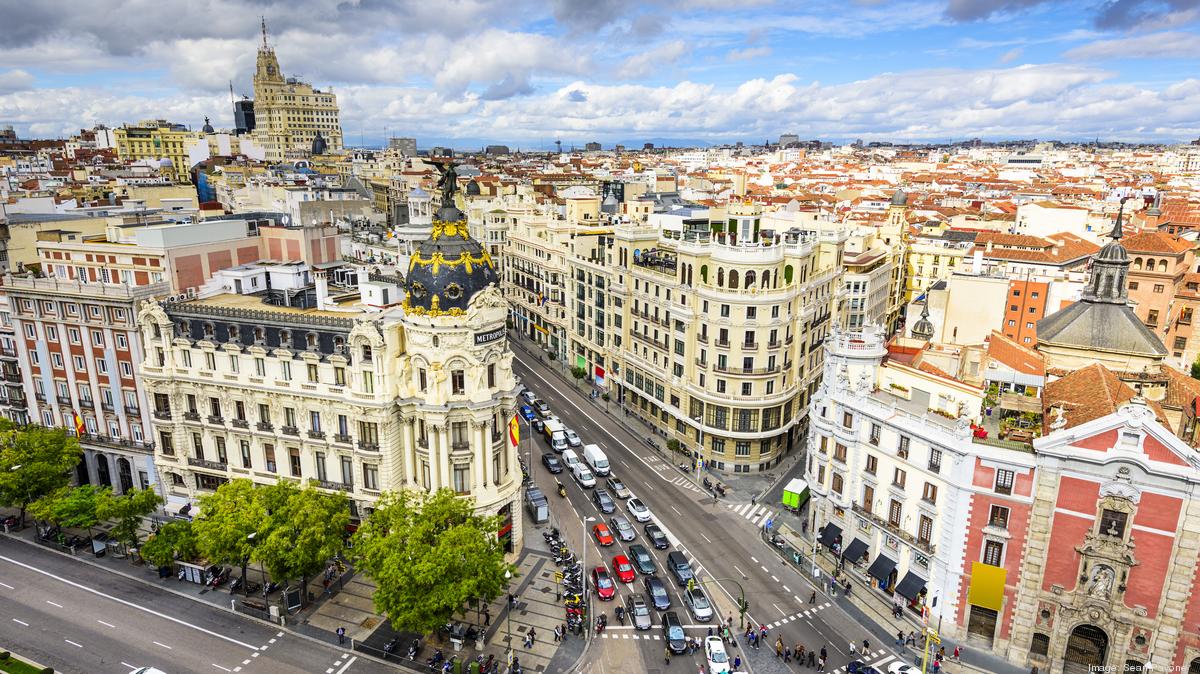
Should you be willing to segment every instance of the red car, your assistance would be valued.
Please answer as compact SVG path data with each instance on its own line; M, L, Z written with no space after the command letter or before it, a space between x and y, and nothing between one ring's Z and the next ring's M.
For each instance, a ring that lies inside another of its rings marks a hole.
M614 598L616 594L616 587L606 567L601 566L593 569L592 574L592 583L598 598L602 600L610 600Z
M619 554L614 557L612 566L618 579L622 582L627 583L632 583L635 578L635 574L634 567L625 554Z
M611 546L614 544L615 540L607 525L603 523L599 523L594 526L592 531L595 539L600 546Z

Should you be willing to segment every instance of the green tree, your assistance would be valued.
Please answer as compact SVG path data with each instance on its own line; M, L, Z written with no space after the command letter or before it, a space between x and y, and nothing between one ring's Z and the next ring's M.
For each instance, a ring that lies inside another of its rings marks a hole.
M370 517L355 533L354 548L357 566L377 583L374 601L376 609L387 616L395 629L429 633L437 630L474 600L490 601L506 590L505 571L515 573L516 569L505 561L503 549L497 539L501 518L474 515L472 501L460 498L447 488L431 494L409 491L385 494Z
M576 366L572 368L572 373L573 377L577 380L583 380L585 376L586 378L587 372L585 368Z
M669 438L666 443L667 448L671 451L672 457L672 466L675 462L675 457L680 447L680 443L678 439L674 438Z
M289 482L280 481L277 485L259 488L259 496L267 507L269 513L265 533L261 533L253 552L253 558L264 566L275 580L301 579L302 587L306 587L308 579L321 572L325 565L343 549L345 532L350 517L347 499L343 493L328 494L309 486L301 488ZM307 602L307 591L301 597Z
M1200 379L1200 357L1196 361L1191 364L1190 372L1190 376L1193 378Z
M181 520L169 522L160 527L158 531L147 538L140 550L141 557L154 566L161 567L170 566L176 558L187 561L195 559L200 554L195 533L192 528L191 522Z
M111 493L108 487L98 488L92 485L85 485L76 487L62 487L30 504L28 510L37 519L48 521L62 527L74 528L91 530L101 520L100 513L101 504Z
M110 492L99 502L99 519L104 520L114 519L118 521L110 531L110 535L128 548L136 548L139 544L139 530L143 519L152 513L162 502L161 497L151 489L131 489L118 496Z
M200 553L211 563L241 566L243 578L255 543L266 523L267 513L257 495L255 486L249 479L241 478L222 484L214 493L202 496L200 500L200 514L193 523L193 530L198 541Z
M26 510L31 503L69 484L71 471L79 462L82 456L77 439L67 435L65 430L35 426L17 427L9 420L0 420L0 505L20 508L20 525L24 526Z

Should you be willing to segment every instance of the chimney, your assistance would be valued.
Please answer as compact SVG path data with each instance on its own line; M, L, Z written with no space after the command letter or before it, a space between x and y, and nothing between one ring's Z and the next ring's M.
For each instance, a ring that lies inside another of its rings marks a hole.
M316 292L317 309L322 310L328 309L330 305L328 289L328 278L326 270L316 270L314 273Z

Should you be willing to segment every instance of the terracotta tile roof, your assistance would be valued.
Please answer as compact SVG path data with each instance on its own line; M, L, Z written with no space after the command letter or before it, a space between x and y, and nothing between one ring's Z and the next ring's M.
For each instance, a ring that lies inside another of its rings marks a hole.
M1136 395L1135 390L1123 382L1112 372L1098 362L1067 374L1061 378L1046 384L1042 394L1044 434L1050 432L1049 425L1058 417L1052 408L1063 407L1067 429L1112 414L1123 404ZM1161 423L1166 424L1165 412L1157 402L1148 401Z
M1168 366L1163 366L1162 371L1167 377L1167 392L1163 402L1163 406L1172 409L1181 409L1185 406L1190 405L1200 396L1200 380L1195 379L1180 371Z
M1011 234L985 230L981 230L975 240L975 247L967 255L971 255L980 250L985 258L1051 264L1062 264L1088 257L1099 251L1099 246L1076 235L1064 232L1045 237ZM992 247L991 251L986 250L989 242Z
M1043 356L1035 350L1018 343L997 331L993 331L989 340L987 353L988 357L1020 373L1038 376L1045 376L1045 364Z
M1174 235L1159 231L1143 230L1126 237L1122 241L1122 245L1131 253L1156 253L1173 255L1185 252L1193 248L1194 244Z

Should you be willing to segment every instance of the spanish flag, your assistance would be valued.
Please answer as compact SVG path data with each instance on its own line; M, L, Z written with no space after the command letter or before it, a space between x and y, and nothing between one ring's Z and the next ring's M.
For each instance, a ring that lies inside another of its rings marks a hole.
M509 423L509 438L513 447L518 447L520 438L518 415L514 414Z
M81 416L77 410L73 413L76 436L82 436L85 428L83 420Z

